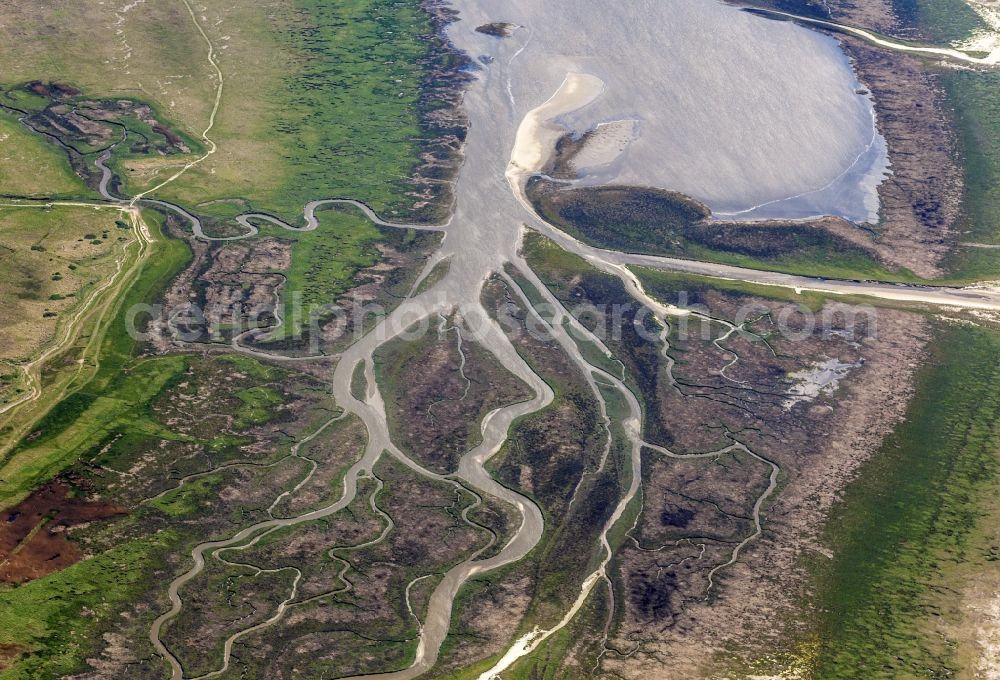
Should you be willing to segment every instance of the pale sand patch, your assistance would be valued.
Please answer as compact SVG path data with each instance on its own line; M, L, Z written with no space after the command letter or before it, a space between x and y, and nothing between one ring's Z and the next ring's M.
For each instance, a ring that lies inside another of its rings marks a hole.
M630 119L624 119L600 124L594 130L587 134L583 148L575 155L570 163L573 169L579 171L609 164L618 159L628 146L637 136L639 121Z
M812 401L822 394L830 394L834 392L840 383L852 369L859 368L861 364L850 364L842 362L835 358L816 363L812 366L802 371L792 373L787 376L795 382L788 390L788 398L783 402L784 409L789 409L799 403Z
M976 625L976 640L981 655L977 664L975 677L984 680L995 680L1000 679L1000 594L993 593L992 597L971 600L969 608L971 616Z
M1000 680L1000 575L991 563L984 564L974 560L965 564L942 585L941 605L945 613L931 630L933 634L954 643L955 656L959 669L955 677L959 680ZM988 517L994 517L996 509L992 507L986 511ZM996 543L996 536L988 542Z
M955 45L956 48L964 51L985 52L989 54L988 59L993 63L1000 63L1000 3L996 0L967 0L967 4L974 10L991 30L983 30L978 32L965 41Z
M564 129L553 122L557 118L582 108L596 100L604 92L604 82L596 76L580 73L569 73L555 94L543 104L528 112L519 126L506 173L506 177L520 198L521 184L525 178L542 170L553 154L556 142L565 133Z

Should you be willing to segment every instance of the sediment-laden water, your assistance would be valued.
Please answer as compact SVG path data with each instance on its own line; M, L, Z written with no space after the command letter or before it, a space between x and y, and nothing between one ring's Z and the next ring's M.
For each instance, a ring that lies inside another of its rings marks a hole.
M583 132L610 121L636 121L634 138L617 160L589 170L589 181L646 185L680 191L706 203L721 219L800 218L830 213L857 221L876 221L878 209L877 187L886 169L885 142L876 130L872 103L854 74L847 58L834 39L787 22L771 21L710 0L625 0L616 4L593 0L454 0L462 20L450 29L454 42L475 57L483 54L495 60L484 66L487 93L468 102L473 125L481 134L501 135L554 92L569 71L594 75L605 82L605 93L591 105L560 120L571 130ZM497 20L521 26L510 38L500 39L473 32L476 26Z

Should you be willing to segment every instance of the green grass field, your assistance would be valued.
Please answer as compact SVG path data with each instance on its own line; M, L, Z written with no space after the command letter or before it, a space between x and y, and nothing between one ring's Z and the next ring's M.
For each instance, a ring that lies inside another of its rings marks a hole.
M72 388L72 395L58 404L34 428L40 434L28 444L23 443L5 457L0 468L0 506L10 505L26 495L33 487L49 478L80 453L79 446L104 432L134 404L150 398L152 386L166 384L167 376L174 370L175 357L132 365L136 341L128 332L126 316L132 305L152 301L169 281L186 263L191 255L187 245L179 241L161 239L153 242L154 251L135 282L122 296L114 316L105 326L99 352L99 365L95 372L83 375L84 382ZM80 341L90 343L90 337Z
M219 144L219 152L159 195L191 207L210 200L243 198L255 208L295 220L308 199L346 195L365 199L381 211L401 210L414 200L402 196L424 134L420 124L420 86L426 76L433 42L419 39L433 28L417 0L347 0L333 4L310 0L278 0L263 10L255 0L210 1L198 4L197 18L214 45L225 83L220 112L210 136ZM7 84L37 80L69 82L92 97L136 97L152 104L191 138L197 138L207 126L217 83L207 57L207 46L181 1L133 5L127 11L81 0L54 5L20 3L0 12L0 73ZM130 192L151 186L178 168L176 158L125 161ZM210 216L219 206L202 206Z
M420 87L426 75L432 44L419 38L433 29L418 0L347 0L333 4L310 0L284 0L276 5L266 20L251 2L229 7L214 2L213 11L223 14L241 30L209 27L209 35L220 42L228 34L227 51L220 54L220 65L227 78L218 124L212 135L220 145L219 153L166 189L162 196L192 206L222 199L244 198L254 209L275 213L288 220L297 220L305 203L316 198L337 197L361 198L386 215L403 214L414 200L406 198L407 182L426 134L420 125ZM200 207L207 215L226 210L224 203ZM160 175L143 175L148 182Z
M963 622L960 604L970 573L990 584L997 578L997 509L993 499L999 487L997 477L1000 449L1000 332L977 328L948 326L939 329L926 365L920 370L918 388L904 421L862 468L828 522L825 541L836 553L832 561L810 558L818 582L819 649L815 659L814 678L951 677L963 669L959 651L964 640L948 637L948 623L967 637L976 636L975 628Z
M143 596L148 587L147 573L150 566L160 560L177 536L167 530L144 540L127 542L94 558L80 562L62 571L18 587L0 589L0 644L29 646L33 652L22 657L16 665L0 670L2 680L33 680L62 677L80 670L81 657L90 652L93 641L90 629L94 623L114 614L121 603Z
M0 109L0 188L0 193L9 197L48 197L59 198L74 197L86 193L86 187L67 165L64 154L56 147L29 131L13 116Z
M133 231L116 228L119 213L109 210L96 211L85 207L60 207L44 209L0 207L0 298L4 299L0 311L0 360L26 360L35 356L59 334L60 326L85 304L89 304L96 289L116 273L120 265L118 260L127 249L136 250Z
M332 5L314 0L280 0L263 13L256 2L240 0L234 3L211 1L198 10L199 22L213 42L225 82L219 114L210 135L218 144L218 152L157 193L213 220L225 220L248 210L264 211L298 223L305 202L322 197L360 197L386 216L409 214L415 201L409 181L425 142L438 133L421 124L421 113L440 104L422 97L422 86L445 57L432 35L434 26L418 0L349 0ZM111 162L123 179L122 193L133 194L156 184L198 153L197 138L208 122L216 82L207 59L207 47L182 3L152 7L138 6L116 19L109 9L76 3L77 22L92 26L97 37L63 25L71 8L34 7L17 17L19 42L30 38L30 49L16 50L0 46L0 71L11 84L37 79L72 83L91 97L127 97L141 99L173 124L193 149L191 157L116 155ZM360 217L329 211L320 232L293 236L284 231L277 235L297 240L285 300L298 291L306 304L330 304L351 285L356 272L379 261L374 242L393 239ZM41 148L54 161L53 178L40 177L23 190L34 195L54 191L79 194L84 188L57 159L59 152L28 136L6 175L16 173L16 158ZM103 40L136 44L127 64ZM46 103L25 93L17 103L26 108ZM122 37L103 36L104 26L121 25ZM424 209L423 217L436 220L443 204ZM79 48L80 59L63 59L68 45ZM143 82L158 82L157 88L144 87ZM88 40L101 43L88 50Z
M1000 244L1000 75L995 72L973 72L957 71L943 74L942 79L950 100L954 107L957 131L964 155L965 178L964 219L960 226L963 231L960 240L968 243ZM946 264L956 277L971 279L994 279L1000 276L1000 249L965 247L957 250Z

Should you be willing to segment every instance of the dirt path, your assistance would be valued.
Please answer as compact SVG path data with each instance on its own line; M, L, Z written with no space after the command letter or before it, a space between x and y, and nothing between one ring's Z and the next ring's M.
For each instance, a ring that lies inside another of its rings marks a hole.
M34 358L19 366L28 389L23 395L0 408L0 415L10 414L41 398L43 393L41 376L44 367L50 360L66 352L88 327L98 328L109 320L122 293L142 268L154 239L152 233L138 209L124 206L70 201L58 201L41 204L4 203L0 207L31 209L42 209L57 206L115 210L127 219L131 227L135 240L125 246L117 258L115 272L91 291L86 300L58 327L56 336L50 344ZM88 351L79 359L79 368L52 397L53 403L64 396L69 383L84 371L89 358L96 369L100 358ZM27 422L17 426L0 453L5 453L33 423ZM102 333L94 331L93 336L101 338ZM88 350L97 350L88 345Z
M776 10L752 7L749 10L756 14L786 18L811 25L825 27L855 35L875 45L896 51L917 54L922 54L939 56L966 64L993 67L1000 65L1000 47L995 47L984 57L975 57L959 49L912 45L881 37L867 30L836 22L806 17Z

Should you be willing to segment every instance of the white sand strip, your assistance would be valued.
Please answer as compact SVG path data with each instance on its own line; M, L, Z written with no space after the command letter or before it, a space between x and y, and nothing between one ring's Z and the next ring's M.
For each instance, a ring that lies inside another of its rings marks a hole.
M569 73L555 94L547 101L529 112L522 121L518 129L508 168L505 174L516 194L521 198L522 182L528 177L542 170L550 158L556 143L565 130L554 123L554 119L582 108L596 100L604 92L604 82L596 76L580 73Z

